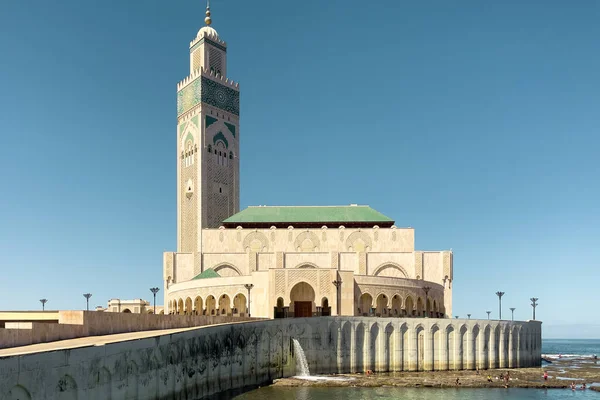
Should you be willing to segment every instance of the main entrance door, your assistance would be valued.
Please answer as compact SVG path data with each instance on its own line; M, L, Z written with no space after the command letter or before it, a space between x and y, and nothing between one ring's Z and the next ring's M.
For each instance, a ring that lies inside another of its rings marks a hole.
M312 302L308 301L295 301L294 304L294 317L311 317L312 315Z

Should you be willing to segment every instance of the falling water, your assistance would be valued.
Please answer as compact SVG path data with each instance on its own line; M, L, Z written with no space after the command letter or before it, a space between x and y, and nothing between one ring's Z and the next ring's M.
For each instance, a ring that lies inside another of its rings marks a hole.
M296 357L296 362L297 376L309 376L310 374L309 368L305 354L298 340L296 339L292 339L293 341L294 350Z

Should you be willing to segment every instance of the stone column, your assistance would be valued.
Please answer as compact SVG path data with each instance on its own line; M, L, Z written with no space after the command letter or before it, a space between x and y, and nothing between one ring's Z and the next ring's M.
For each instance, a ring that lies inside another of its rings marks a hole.
M508 355L508 367L511 368L515 368L514 361L514 355L513 351L514 337L513 338L514 331L511 329L509 332L509 337L508 344L509 342Z
M412 326L409 330L408 356L409 371L416 371L418 364L418 356L417 352L418 344L418 336L416 327Z
M498 355L497 357L498 351L496 347L496 332L494 327L492 327L490 331L489 358L489 364L493 369L497 365Z
M342 339L342 324L341 322L337 329L337 342L336 361L335 361L337 373L342 373L343 365L343 361L342 356L343 352Z
M448 337L448 333L446 329L442 330L444 331L440 331L440 335L442 343L440 349L440 355L439 366L440 370L449 370L449 358Z
M430 329L426 329L424 332L424 338L423 343L424 347L423 368L424 371L429 371L433 370L433 337L432 333Z
M364 342L363 347L364 353L363 351L364 369L367 370L372 370L376 367L373 365L371 365L371 355L373 350L371 348L372 344L371 343L371 323L366 323L365 326Z
M487 358L485 342L485 329L481 330L480 328L479 332L477 342L478 340L477 346L478 344L479 350L477 356L476 369L483 370L487 368Z
M349 341L350 345L350 369L351 373L355 373L358 372L356 366L356 338L355 323L351 323L351 329Z
M463 349L463 358L466 353L466 365L465 369L471 370L475 369L475 357L474 350L475 350L473 334L472 327L467 329L467 342L466 349Z
M499 368L506 368L506 361L505 346L505 342L507 339L505 333L504 327L500 325L500 334L499 347L498 352L499 350Z

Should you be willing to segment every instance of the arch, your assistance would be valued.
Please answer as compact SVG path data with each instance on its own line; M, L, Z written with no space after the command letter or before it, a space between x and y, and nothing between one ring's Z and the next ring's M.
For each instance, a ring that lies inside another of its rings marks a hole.
M305 231L298 234L294 242L294 248L300 251L305 252L309 252L318 251L320 247L320 241L315 233L309 231Z
M268 249L268 240L266 236L262 232L254 231L247 234L243 241L243 247L245 251L259 252Z
M239 316L246 316L247 314L247 301L246 296L242 293L237 293L234 297L234 307L233 314Z
M430 353L431 353L430 357L431 367L428 369L435 370L440 370L441 359L440 358L440 350L442 347L441 341L442 337L439 325L436 323L432 325L430 332L431 332L431 344L430 342L431 348Z
M388 298L384 293L380 293L376 298L376 316L387 316L388 312L387 308L388 302Z
M231 301L228 295L226 294L222 294L219 298L219 304L217 312L218 315L225 315L230 316L231 314Z
M352 233L346 238L346 247L349 251L362 252L367 251L372 248L372 241L369 235L364 232L359 230Z
M395 294L392 298L392 305L391 312L392 316L397 317L401 316L402 314L402 299L400 295L399 294Z
M199 296L197 296L194 300L194 314L197 315L202 315L203 307L203 301L201 297Z
M302 281L297 283L291 288L289 296L290 300L290 310L293 310L295 316L311 316L316 311L315 298L315 291L309 283Z
M419 317L423 317L425 312L424 307L423 299L420 297L418 297L417 300L416 304L417 316Z
M243 275L241 271L236 267L231 264L227 263L221 263L219 264L213 268L215 272L216 272L222 277L240 276Z
M218 142L222 142L226 149L228 149L228 142L224 134L220 131L218 133L214 135L213 139L213 143L215 146Z
M431 298L427 297L426 304L426 315L430 317L433 317L433 310L431 302Z
M31 400L31 396L29 392L23 386L19 385L15 385L10 389L6 395L5 399L8 400Z
M400 265L396 263L390 262L382 264L376 268L373 274L375 276L391 277L400 278L408 278L409 276L405 269Z
M145 313L150 314L154 314L153 309L149 309L145 311L147 312Z
M128 308L124 308L122 311L122 313L132 313L130 309Z
M282 297L278 297L276 301L276 304L274 308L274 318L282 318L286 317L284 313L284 309L285 305L284 300Z
M183 299L181 299L181 297L178 301L177 314L180 315L184 315L184 310L185 312L184 305Z
M355 359L355 365L356 371L352 372L364 372L365 368L364 362L365 334L365 325L361 322L356 326L355 335L356 338L355 343L355 351L354 355Z
M368 293L364 293L360 296L358 306L357 315L361 316L367 316L371 314L371 309L373 304L373 300L372 296Z
M309 262L304 262L299 264L294 268L299 268L297 269L303 268L301 269L313 268L318 269L318 267L316 264Z
M408 316L412 317L416 315L415 313L414 302L412 298L412 296L408 295L404 303L405 307L405 311L407 315Z
M184 314L187 315L191 315L192 313L192 299L189 297L187 297L185 301L185 307Z
M450 324L445 327L446 333L446 347L448 350L445 355L446 359L441 362L445 362L449 370L457 370L457 361L458 353L457 355L456 336L454 325Z
M331 314L331 309L329 303L329 301L327 297L323 297L321 300L321 316L330 316Z
M206 304L205 315L217 315L217 305L215 297L213 295L209 295L206 299Z

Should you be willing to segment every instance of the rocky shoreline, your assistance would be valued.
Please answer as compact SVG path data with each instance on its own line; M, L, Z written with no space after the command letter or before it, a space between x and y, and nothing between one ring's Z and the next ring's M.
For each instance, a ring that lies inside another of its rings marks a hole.
M500 378L509 373L508 387L523 388L546 388L569 389L572 382L576 385L578 391L584 382L593 390L600 391L600 387L589 385L600 384L600 364L589 358L577 358L575 359L562 359L538 368L508 369L501 369L474 371L447 371L413 372L379 373L368 376L364 374L343 374L311 378L307 379L293 377L276 380L272 386L286 386L290 387L303 386L332 387L409 387L448 388L452 387L475 388L505 388L505 380ZM548 380L543 379L544 370L548 372ZM333 376L339 379L326 379ZM487 381L490 376L491 382Z

